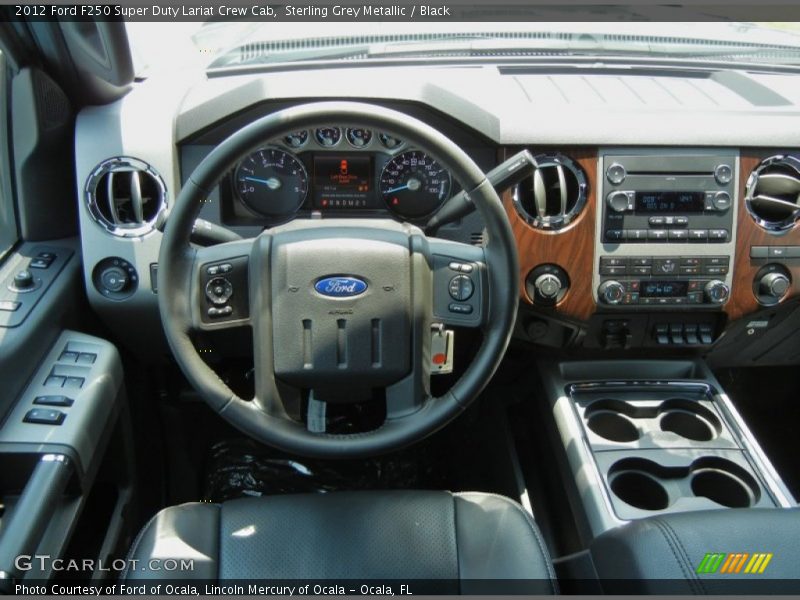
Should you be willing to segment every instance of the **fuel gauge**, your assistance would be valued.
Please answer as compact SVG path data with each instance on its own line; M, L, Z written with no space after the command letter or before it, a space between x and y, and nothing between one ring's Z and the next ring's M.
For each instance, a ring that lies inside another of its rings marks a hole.
M284 137L284 143L288 146L295 149L300 148L306 144L308 140L309 135L307 130L300 130L289 134Z

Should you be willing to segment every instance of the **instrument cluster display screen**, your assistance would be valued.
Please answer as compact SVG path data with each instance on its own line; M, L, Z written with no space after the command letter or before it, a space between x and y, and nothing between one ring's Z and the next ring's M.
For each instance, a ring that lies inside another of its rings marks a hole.
M705 192L699 191L690 192L636 191L636 212L645 213L672 213L679 214L703 212L705 204Z
M348 208L357 209L369 208L374 201L374 177L372 161L372 157L361 155L331 155L326 154L313 156L313 176L314 204L315 208L328 209Z
M685 297L688 292L688 281L641 281L640 286L640 296L652 298L673 297Z

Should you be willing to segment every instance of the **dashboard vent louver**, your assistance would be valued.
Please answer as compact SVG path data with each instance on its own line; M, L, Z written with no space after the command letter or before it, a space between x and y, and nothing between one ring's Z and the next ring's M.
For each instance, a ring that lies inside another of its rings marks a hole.
M748 211L758 225L769 231L778 232L792 228L800 217L800 158L789 155L779 155L765 159L750 175L747 181L745 203Z
M148 233L154 229L158 218L166 207L166 188L161 176L149 165L141 160L125 157L119 157L103 161L88 178L85 190L87 206L93 219L113 235L124 237L138 237Z
M567 156L557 154L540 154L535 156L536 169L531 177L521 182L516 188L513 198L515 207L520 216L533 227L546 230L558 230L568 225L579 215L586 203L588 185L585 174L581 167Z

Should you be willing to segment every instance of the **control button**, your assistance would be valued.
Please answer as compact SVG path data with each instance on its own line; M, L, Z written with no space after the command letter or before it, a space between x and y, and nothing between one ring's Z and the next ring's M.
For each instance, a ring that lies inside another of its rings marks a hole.
M39 258L35 258L29 263L28 267L36 269L48 269L52 262L44 259Z
M233 294L233 287L229 280L223 277L216 277L208 281L206 288L206 296L212 303L220 305L226 303Z
M729 264L730 258L726 256L719 256L715 257L706 257L703 263L707 266L728 266Z
M601 267L605 266L612 267L626 266L628 261L624 258L612 257L600 257L600 265Z
M661 227L665 226L665 217L661 216L653 216L648 218L648 222L651 227Z
M669 325L670 339L671 343L675 345L683 345L684 341L683 334L683 324L679 323L674 323Z
M76 363L83 365L91 365L95 363L97 357L96 354L90 353L85 353L81 352L78 357Z
M44 383L45 386L60 387L64 386L65 379L66 378L62 376L52 375L47 377Z
M13 286L19 290L23 290L28 289L34 286L35 282L33 275L30 271L26 269L18 272L14 277L13 282Z
M607 203L610 209L616 212L621 213L629 210L633 210L633 196L627 192L619 191L611 192L607 197Z
M770 246L768 249L768 256L774 258L785 258L787 254L787 248L778 246Z
M680 217L675 217L674 225L677 226L681 227L685 227L688 225L689 221L688 217L682 216L678 216Z
M21 303L16 301L0 301L0 311L15 312L21 305Z
M79 389L83 387L85 379L81 377L66 377L63 387L71 389Z
M78 360L79 354L78 352L64 350L61 354L58 359L59 361L64 362L70 362L74 363Z
M702 229L689 229L689 239L692 241L707 241L708 235L708 230Z
M726 185L732 181L733 175L733 171L731 166L725 163L715 166L714 174L715 180L721 185Z
M688 299L685 297L673 297L675 298L671 298L672 303L676 305L679 305L688 304Z
M636 280L632 281L628 281L627 284L627 291L632 292L639 292L640 290L640 281Z
M224 263L224 264L219 265L219 272L223 274L231 272L233 268L232 264L228 263Z
M671 275L678 273L679 258L653 258L653 271L658 274Z
M628 268L624 266L600 266L600 274L602 275L617 276L626 274Z
M723 304L728 298L730 291L729 287L722 281L718 280L712 280L707 283L704 288L705 295L709 302L715 304Z
M638 240L643 241L647 239L648 235L648 230L644 229L634 229L630 230L626 230L625 233L627 240Z
M635 275L646 276L651 274L652 266L638 266L636 267L632 267L628 270L630 270L630 274Z
M731 205L731 197L729 193L725 191L720 191L713 195L712 204L714 209L718 211L725 211L729 209Z
M666 241L668 238L668 234L667 230L661 230L655 229L657 230L650 230L648 233L648 239L656 241Z
M463 302L471 297L474 291L474 285L472 279L469 277L462 274L451 279L449 286L449 295L455 300Z
M625 179L627 174L625 169L620 163L614 163L607 168L606 175L609 182L615 185L621 184Z
M687 344L691 345L695 345L699 344L698 332L698 328L696 324L686 324L684 327L684 336Z
M613 280L602 282L598 289L598 297L607 304L615 305L620 303L624 299L625 289L621 283Z
M687 295L688 302L692 304L702 304L704 297L703 292L689 292Z
M791 282L787 276L780 272L771 272L763 276L759 283L759 288L762 294L775 299L780 299L788 292L791 286Z
M45 251L43 252L39 252L36 257L37 258L48 261L53 262L57 257L58 256L54 253Z
M208 316L213 318L218 317L230 316L233 312L233 307L229 306L219 308L213 307L209 308L207 312Z
M129 282L128 273L120 267L112 266L103 271L100 276L100 280L105 289L113 293L117 293L123 291L127 286Z
M633 266L652 266L652 258L648 257L637 257L629 259L629 264Z
M708 266L708 265L704 267L704 274L718 276L727 274L730 268L726 266Z
M639 293L635 292L627 292L623 295L622 304L638 304L639 300Z
M65 413L58 410L52 409L35 408L28 411L24 417L23 422L28 423L51 425L58 425L62 424L66 416Z
M687 230L683 229L669 229L669 239L677 241L684 241L688 240L688 234Z
M457 262L450 262L449 265L449 269L458 272L461 270L462 264Z
M800 246L790 246L786 248L786 258L800 258Z
M681 266L679 272L680 275L686 275L693 276L701 274L701 267L697 266Z
M73 405L74 401L73 399L62 395L48 395L46 396L39 396L34 399L33 404L37 405L52 406L69 407Z
M219 271L219 266L215 265L213 266L209 266L206 270L207 274L210 276L215 276L219 274L220 270Z
M620 241L626 239L626 232L622 230L615 229L613 230L606 230L605 237L607 241Z
M449 303L448 310L453 313L462 314L471 314L473 311L473 306L467 304Z
M670 341L669 338L669 328L667 324L657 324L655 327L655 337L658 344L663 345L668 345Z
M765 246L752 246L750 250L750 258L767 258L769 249Z
M710 241L714 241L721 242L727 241L729 233L727 229L710 229L708 232L708 237Z
M536 278L534 285L538 293L544 298L550 300L556 298L561 290L562 286L561 280L553 274L545 273ZM606 267L609 269L621 269L624 271L625 267Z
M709 345L713 343L713 330L711 324L700 324L698 327L700 342L705 345Z
M681 257L680 262L681 266L700 266L704 260L698 257Z

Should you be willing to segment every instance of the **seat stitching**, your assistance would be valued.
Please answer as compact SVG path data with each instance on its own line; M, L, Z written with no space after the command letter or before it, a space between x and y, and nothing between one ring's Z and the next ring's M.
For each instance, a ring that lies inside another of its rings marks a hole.
M672 535L682 552L685 563L689 568L689 573L692 581L694 581L703 593L707 593L704 583L701 578L697 577L692 568L688 553L683 544L680 537L668 521L662 521L662 523Z
M673 540L671 538L670 533L665 526L665 524L659 518L653 518L652 521L656 526L658 530L662 535L666 542L674 558L677 563L684 578L687 582L692 590L697 590L696 581L687 572L683 561L679 555ZM704 592L706 591L700 587L700 591Z
M500 500L509 505L515 510L523 515L531 530L544 560L546 570L549 576L551 588L554 594L557 594L556 576L551 563L549 554L543 541L540 536L535 520L517 503L505 496L499 494L480 492L476 492L482 495ZM461 498L472 492L462 492L462 493L453 494Z

